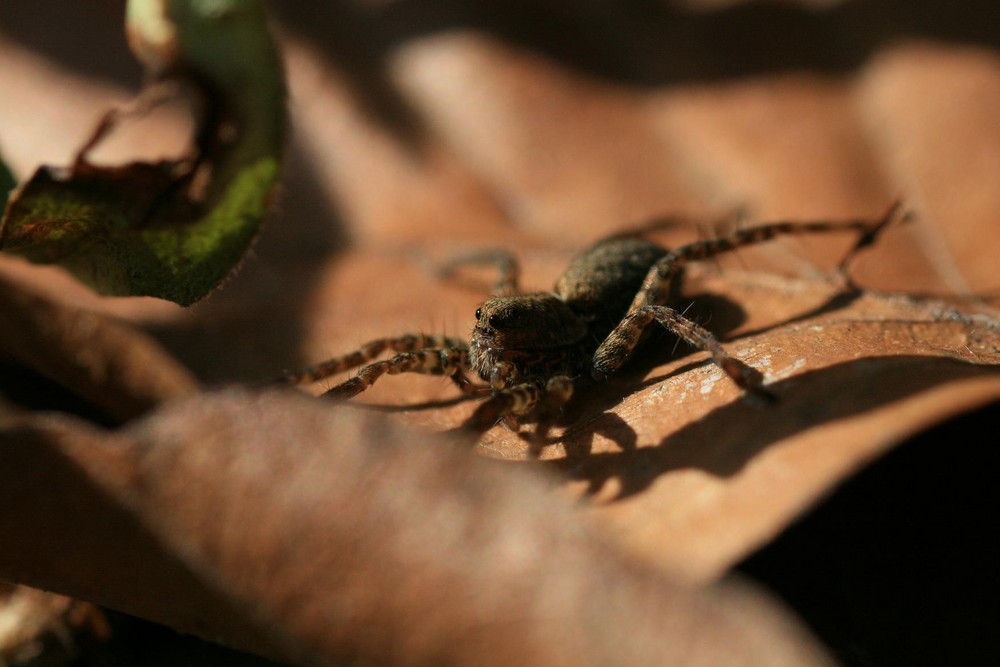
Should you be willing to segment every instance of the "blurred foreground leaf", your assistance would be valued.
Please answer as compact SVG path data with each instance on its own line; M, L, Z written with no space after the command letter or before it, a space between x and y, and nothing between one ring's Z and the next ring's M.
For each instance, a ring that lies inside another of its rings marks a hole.
M237 647L298 664L454 665L576 667L623 665L832 666L832 662L796 621L761 593L731 584L698 589L679 584L611 549L572 504L554 494L550 477L468 455L461 440L412 432L381 416L340 409L285 391L254 393L229 389L177 400L117 431L107 431L65 415L29 416L0 421L0 506L17 509L0 514L0 541L19 548L0 550L0 576L69 593Z
M267 30L266 18L260 3L252 0L206 3L175 0L134 0L129 3L127 26L132 47L156 83L181 83L196 96L197 128L187 155L177 160L106 167L88 163L87 154L116 124L117 111L107 115L69 168L42 167L12 196L0 226L0 248L37 262L60 264L102 293L117 295L152 295L187 305L204 296L230 272L252 240L266 212L269 195L277 179L285 124L285 94L280 62Z

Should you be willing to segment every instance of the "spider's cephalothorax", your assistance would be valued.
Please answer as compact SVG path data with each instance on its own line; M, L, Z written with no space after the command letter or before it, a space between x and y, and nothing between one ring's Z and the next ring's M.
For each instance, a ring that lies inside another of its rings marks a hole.
M557 295L546 293L534 293L524 295L494 296L487 299L476 312L476 322L469 347L470 366L472 370L493 386L506 385L519 378L546 377L559 374L576 375L581 371L581 355L586 353L588 346L588 327Z
M550 415L570 398L575 380L581 377L602 378L616 371L630 355L647 326L654 321L698 349L705 350L736 384L747 392L767 396L760 373L729 355L712 334L667 305L673 280L685 264L785 235L849 231L860 232L860 237L840 265L841 270L860 249L872 244L879 233L902 213L897 204L879 219L835 222L771 223L669 250L633 232L605 238L574 258L557 281L553 292L522 293L518 287L518 264L511 254L504 251L480 252L455 259L446 269L447 273L461 264L494 264L501 273L493 294L475 311L476 321L470 342L443 336L408 335L371 341L356 352L326 361L302 372L285 374L285 381L295 384L312 382L361 365L357 375L328 391L325 396L344 399L361 392L382 375L409 372L449 376L465 392L491 395L471 419L477 424L502 418L509 424L528 414ZM397 353L389 359L367 363L387 349ZM488 384L480 385L468 379L472 373Z

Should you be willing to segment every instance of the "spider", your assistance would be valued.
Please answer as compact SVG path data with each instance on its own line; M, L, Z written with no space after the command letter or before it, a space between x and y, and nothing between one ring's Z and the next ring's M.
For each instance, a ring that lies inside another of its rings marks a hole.
M468 342L454 337L413 334L375 339L344 356L332 358L300 372L286 373L281 381L296 385L314 382L359 366L358 374L327 391L324 397L343 400L361 393L384 374L415 373L449 376L464 393L488 397L467 423L488 426L502 420L512 428L527 417L536 416L541 424L570 399L577 379L589 377L598 381L615 372L629 357L646 329L653 321L697 349L705 351L733 382L747 394L774 400L764 387L761 373L730 355L713 334L668 305L671 285L684 265L782 236L854 231L860 236L837 267L846 274L846 266L858 251L873 244L880 232L903 214L897 202L880 218L873 220L778 222L738 230L716 238L698 241L670 250L643 237L644 230L621 233L600 240L574 258L550 292L523 292L519 287L519 265L511 252L495 250L475 253L456 258L442 270L446 275L463 264L495 265L500 276L492 293L475 311L476 323ZM387 350L397 353L389 359L371 361ZM485 384L470 381L469 373L479 377Z

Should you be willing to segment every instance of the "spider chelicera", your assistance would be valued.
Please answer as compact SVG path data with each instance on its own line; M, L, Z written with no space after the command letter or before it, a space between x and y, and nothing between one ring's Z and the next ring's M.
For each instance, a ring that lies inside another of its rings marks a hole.
M655 322L699 350L705 350L738 387L750 394L769 398L761 373L728 354L714 335L666 304L672 281L686 263L704 259L781 236L854 231L860 235L839 266L842 271L858 251L872 244L884 228L904 215L897 202L880 219L806 222L776 222L739 230L711 239L699 241L671 250L643 237L641 230L604 238L576 256L558 279L552 292L522 292L518 286L519 264L508 251L490 251L461 256L448 265L446 272L464 264L493 264L500 274L492 294L475 310L476 323L469 342L454 337L414 334L374 339L350 354L333 358L299 372L286 373L282 380L291 384L311 383L359 366L358 374L324 393L325 398L345 399L362 392L384 374L415 373L448 376L466 393L490 397L477 409L469 423L493 423L502 419L511 427L524 417L553 415L572 395L575 381L581 378L601 379L616 371L631 354L647 326ZM371 361L387 350L397 353L386 360ZM487 384L474 383L468 375L473 374Z

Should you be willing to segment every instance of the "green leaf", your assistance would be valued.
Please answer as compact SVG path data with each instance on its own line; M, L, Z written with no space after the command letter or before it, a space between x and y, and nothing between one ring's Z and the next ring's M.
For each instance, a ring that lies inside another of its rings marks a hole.
M152 295L187 305L202 297L223 280L243 256L266 213L270 194L278 178L286 124L285 91L281 63L267 29L266 17L259 0L129 0L126 22L133 50L156 81L179 79L198 94L203 111L190 148L191 155L176 161L103 167L90 164L85 155L114 125L118 117L110 113L82 149L74 164L64 169L44 167L12 195L0 227L0 248L38 262L60 264L102 293L114 295Z

